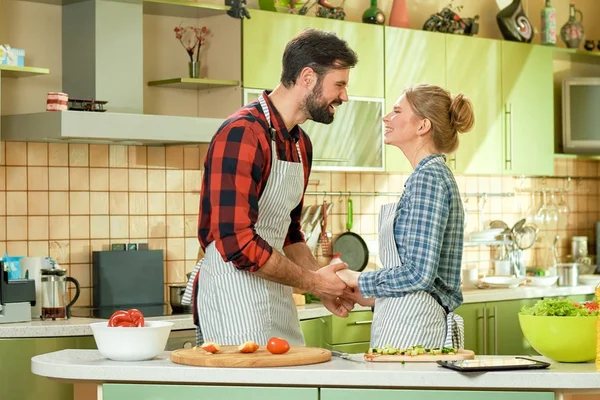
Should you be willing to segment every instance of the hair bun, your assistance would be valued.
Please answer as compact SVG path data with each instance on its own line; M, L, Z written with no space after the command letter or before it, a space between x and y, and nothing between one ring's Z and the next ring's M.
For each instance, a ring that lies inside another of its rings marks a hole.
M473 106L470 100L461 93L459 93L452 99L449 112L452 125L457 132L464 133L471 130L475 121L473 110Z

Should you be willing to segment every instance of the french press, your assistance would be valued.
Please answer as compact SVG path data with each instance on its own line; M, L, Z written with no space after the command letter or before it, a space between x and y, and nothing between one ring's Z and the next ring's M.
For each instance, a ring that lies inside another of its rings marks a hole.
M41 270L41 292L42 298L41 313L42 311L41 320L50 319L54 320L59 319L67 319L71 317L70 308L76 302L80 294L80 283L74 278L66 275L66 269L56 268L44 269ZM72 282L75 286L76 291L72 300L68 303L68 297L67 282Z

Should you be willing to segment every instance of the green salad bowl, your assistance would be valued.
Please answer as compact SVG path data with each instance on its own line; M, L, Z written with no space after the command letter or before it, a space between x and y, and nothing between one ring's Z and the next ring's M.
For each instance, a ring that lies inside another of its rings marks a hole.
M558 362L587 362L596 359L596 324L599 316L572 316L568 317L556 316L540 316L524 315L519 313L519 321L523 335L535 350L542 355Z

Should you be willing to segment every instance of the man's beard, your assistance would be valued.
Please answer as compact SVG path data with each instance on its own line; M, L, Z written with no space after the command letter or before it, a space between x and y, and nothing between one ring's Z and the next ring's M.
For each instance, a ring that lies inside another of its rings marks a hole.
M334 115L329 110L329 105L338 106L343 103L339 99L330 103L324 103L322 99L322 82L319 82L311 92L311 93L306 96L304 104L304 109L308 114L310 119L316 122L326 124L331 124L334 119Z

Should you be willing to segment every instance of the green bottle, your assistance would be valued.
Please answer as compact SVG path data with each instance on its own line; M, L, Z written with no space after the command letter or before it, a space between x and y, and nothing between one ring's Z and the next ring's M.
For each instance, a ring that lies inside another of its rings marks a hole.
M362 18L363 23L366 23L382 25L385 23L385 16L381 10L377 6L377 0L371 0L371 5L368 9L364 11Z

